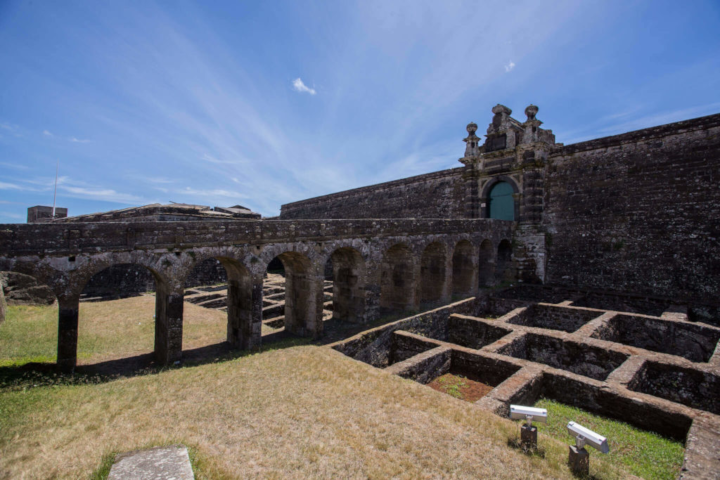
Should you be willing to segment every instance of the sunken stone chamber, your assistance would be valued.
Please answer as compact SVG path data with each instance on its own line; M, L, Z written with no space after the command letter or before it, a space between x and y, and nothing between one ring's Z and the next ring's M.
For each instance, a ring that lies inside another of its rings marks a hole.
M446 349L437 353L436 358L443 360L434 363L437 367L428 372L411 368L398 373L401 377L412 379L420 383L427 384L439 377L448 373L466 378L475 382L479 382L494 388L498 386L517 372L521 367L499 359L490 358L464 351Z
M499 350L498 353L522 359L545 364L555 368L561 369L602 381L606 379L610 373L622 364L629 356L621 353L571 341L567 341L553 337L529 333L517 339Z
M628 386L630 390L647 394L720 415L720 377L715 374L678 366L647 361L635 376Z
M574 332L591 320L600 316L605 312L565 307L560 307L544 304L536 304L529 307L521 313L509 320L509 323L533 327L565 331L570 333Z
M656 352L679 356L694 362L708 362L714 353L717 344L720 339L720 331L692 324L627 315L616 315L594 333L592 337L608 341L620 343Z

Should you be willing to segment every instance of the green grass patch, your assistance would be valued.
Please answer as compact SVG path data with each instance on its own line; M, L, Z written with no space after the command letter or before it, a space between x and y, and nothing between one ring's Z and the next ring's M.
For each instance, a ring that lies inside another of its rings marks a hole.
M580 409L547 399L542 399L534 406L548 410L548 424L533 423L540 432L571 445L575 442L567 433L566 425L570 421L574 421L606 437L610 447L610 453L605 456L612 463L618 462L625 465L631 473L646 479L676 479L683 463L685 448L681 442L665 438L655 433L641 430L626 423L596 415ZM591 456L603 455L590 448Z
M0 367L21 365L31 362L56 362L58 313L57 306L8 306L6 320L0 327Z

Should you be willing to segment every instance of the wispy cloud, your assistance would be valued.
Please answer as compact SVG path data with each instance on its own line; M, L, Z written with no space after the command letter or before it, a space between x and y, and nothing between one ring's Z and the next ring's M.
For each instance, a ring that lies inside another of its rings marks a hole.
M43 133L44 136L50 137L54 137L54 135L50 132L48 130L44 130Z
M0 166L17 170L28 170L29 168L28 166L15 163L4 162L0 162Z
M509 72L513 70L515 68L516 64L512 61L509 62L509 63L504 66L505 72Z
M293 89L299 92L308 93L311 95L315 95L317 93L315 89L307 87L304 83L301 78L298 78L292 81Z
M23 187L20 186L15 184L0 182L0 190L23 190Z
M75 137L70 137L69 140L70 142L77 143L89 143L92 142L88 139L79 139Z
M22 215L10 212L9 212L4 211L0 212L0 217L4 216L5 217L16 219L22 219L27 218Z
M76 187L64 185L58 187L67 195L82 198L116 203L131 204L143 204L143 198L130 194L120 193L112 189L100 189L94 188Z

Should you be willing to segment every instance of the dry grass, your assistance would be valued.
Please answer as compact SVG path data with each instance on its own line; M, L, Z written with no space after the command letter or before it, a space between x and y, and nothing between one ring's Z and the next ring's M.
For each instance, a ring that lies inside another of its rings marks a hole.
M98 384L31 388L23 391L0 391L0 478L88 478L106 462L109 454L155 445L182 443L192 448L197 478L442 478L571 478L565 465L568 447L547 437L541 438L545 456L526 455L508 446L508 439L517 434L517 425L442 393L350 359L330 349L316 346L300 346L242 357L224 362L168 370L153 375L139 376ZM627 478L625 473L593 456L592 473L602 478ZM129 341L128 336L119 336L115 343Z
M78 352L78 364L84 365L153 352L154 346L154 328L155 298L152 294L119 300L93 303L81 303L79 317ZM30 362L55 362L57 346L57 306L47 307L13 306L8 308L7 322L0 328L0 366L19 365ZM227 313L205 308L186 302L184 306L183 349L187 350L224 342L227 335ZM265 327L262 333L268 333L274 330Z

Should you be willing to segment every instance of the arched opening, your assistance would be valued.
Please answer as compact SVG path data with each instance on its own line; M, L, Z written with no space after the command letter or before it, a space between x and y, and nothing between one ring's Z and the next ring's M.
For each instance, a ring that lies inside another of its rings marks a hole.
M16 272L0 272L0 303L4 296L6 309L4 317L0 316L0 364L20 366L31 362L54 363L56 359L58 340L58 301L52 289L34 277Z
M273 328L284 327L285 331L299 336L319 336L322 331L323 278L314 275L310 259L304 255L296 252L286 252L279 255L268 264L268 277L267 282L270 302L264 302L263 313L263 323L267 326ZM277 260L282 264L282 269L278 268ZM278 301L280 297L284 297L284 301Z
M513 196L513 188L508 182L497 182L491 189L488 195L487 202L487 218L515 221L515 204Z
M388 249L385 253L381 270L381 281L380 307L382 313L395 312L413 309L415 305L415 288L417 284L412 251L405 244L397 244Z
M495 271L494 266L494 250L492 242L486 238L480 245L478 262L479 282L479 287L491 287L494 283L494 275Z
M463 296L472 293L474 276L475 272L475 267L473 263L473 245L467 240L461 240L456 245L453 253L452 264L453 271L452 276L452 291L453 295Z
M145 355L149 356L156 350L159 335L164 334L164 329L158 329L158 318L163 317L165 311L159 299L164 296L164 292L159 292L159 278L149 269L141 265L128 263L112 265L97 272L86 283L81 293L77 321L77 330L74 348L78 364L96 364L104 361ZM62 344L65 340L60 338L59 350L65 348ZM73 348L69 340L65 346L69 349Z
M512 251L511 242L505 239L500 242L498 248L496 266L496 283L510 282L513 280Z
M442 299L446 278L446 262L447 258L445 245L438 242L433 242L426 247L421 256L420 303L436 303Z
M365 312L365 263L360 253L353 248L344 247L334 251L329 260L332 268L333 291L332 302L333 318L340 321L359 322L363 320Z
M220 257L206 259L197 263L185 279L185 303L183 329L183 344L187 350L225 342L237 347L244 347L244 343L252 335L252 284L250 272L239 262L231 258Z
M92 302L119 299L144 295L155 291L155 281L151 272L145 267L134 264L118 264L107 268L95 274L85 286L81 295L81 302Z

